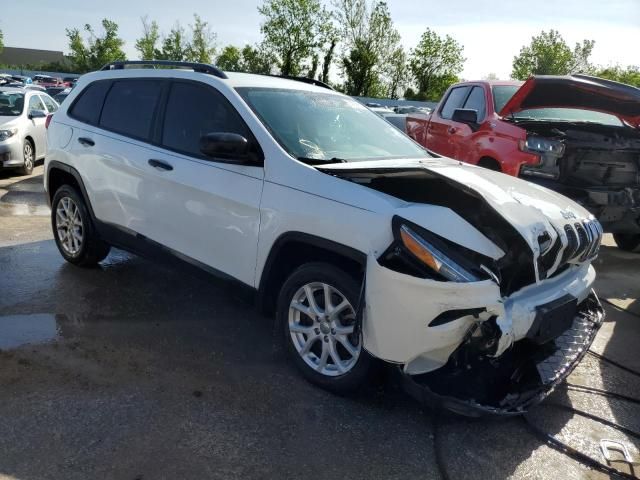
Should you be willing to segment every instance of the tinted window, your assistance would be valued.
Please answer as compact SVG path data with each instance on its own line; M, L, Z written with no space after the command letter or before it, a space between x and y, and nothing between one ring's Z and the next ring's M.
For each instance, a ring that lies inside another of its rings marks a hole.
M34 95L30 97L29 102L28 111L37 110L45 110L45 108L42 102L38 96Z
M462 87L453 88L444 104L440 113L441 118L450 119L455 109L462 108L463 103L470 88L471 87L466 86Z
M235 110L222 95L211 88L189 83L174 83L171 88L166 109L162 138L162 143L168 148L197 156L201 156L199 145L200 139L205 133L222 132L238 133L246 138L250 136L246 126Z
M58 110L58 106L55 101L51 98L47 96L41 96L41 97L43 101L46 106L49 113L53 113Z
M162 82L157 80L124 80L114 82L107 95L100 119L100 126L112 131L136 138L149 139L154 115L162 87Z
M91 84L80 93L80 97L74 103L69 113L70 116L84 122L95 125L97 124L104 101L105 96L111 84L109 81L99 81Z
M507 102L515 93L521 86L503 85L501 86L493 86L492 89L494 100L494 104L495 112L498 113L500 112Z
M472 109L478 111L477 115L478 121L482 120L485 116L486 108L486 104L484 90L482 87L476 86L472 90L464 105L464 109Z

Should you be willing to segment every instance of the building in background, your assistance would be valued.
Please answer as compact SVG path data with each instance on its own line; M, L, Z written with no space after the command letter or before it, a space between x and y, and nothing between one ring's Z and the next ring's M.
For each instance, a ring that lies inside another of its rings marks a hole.
M5 46L3 50L0 53L0 65L18 66L25 65L33 65L57 63L65 63L66 59L62 51L57 51L34 49L10 47Z

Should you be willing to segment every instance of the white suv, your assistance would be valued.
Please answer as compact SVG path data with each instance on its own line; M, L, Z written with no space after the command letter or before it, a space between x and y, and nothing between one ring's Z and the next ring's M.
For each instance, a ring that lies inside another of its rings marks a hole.
M119 62L82 77L51 122L44 183L52 206L53 235L63 257L73 264L91 267L105 258L111 245L141 254L167 253L231 280L255 293L263 311L274 313L291 358L306 378L332 391L345 392L360 388L381 361L395 365L408 390L423 401L466 414L514 414L541 400L581 360L602 321L604 312L591 288L596 273L590 263L597 254L602 233L599 223L583 208L563 196L516 178L433 155L360 103L315 81L223 72L209 65L164 62L161 69L134 68L138 62Z

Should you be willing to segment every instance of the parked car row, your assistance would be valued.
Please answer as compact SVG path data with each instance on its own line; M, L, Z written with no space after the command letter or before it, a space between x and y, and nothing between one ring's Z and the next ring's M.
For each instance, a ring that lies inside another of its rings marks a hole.
M605 315L592 289L602 227L589 211L566 197L519 179L432 154L354 99L306 81L220 71L211 65L155 61L156 69L136 68L140 62L117 62L82 78L49 124L44 183L51 209L52 232L61 255L71 264L87 267L104 260L112 245L141 254L176 257L229 280L256 297L264 312L274 314L291 360L308 380L337 393L358 390L369 380L376 364L383 361L395 367L407 390L423 401L464 414L517 414L541 400L570 373L588 349ZM14 115L22 111L11 98Z
M600 221L606 232L612 232L620 249L640 251L640 89L615 82L581 75L569 76L535 76L524 82L466 82L451 86L431 116L409 115L405 131L414 139L435 153L522 178L549 188L571 198L592 212Z
M44 158L47 151L46 127L52 116L59 108L59 104L46 93L27 88L0 87L0 168L17 168L21 174L28 175L32 173L35 162Z

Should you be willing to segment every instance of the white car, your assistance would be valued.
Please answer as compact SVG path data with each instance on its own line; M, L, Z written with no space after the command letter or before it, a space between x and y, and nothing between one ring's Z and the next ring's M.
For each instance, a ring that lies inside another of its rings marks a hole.
M47 151L46 123L48 117L57 111L58 105L48 94L21 88L0 87L0 169L7 168L18 168L21 174L30 175L36 162L44 158Z
M592 264L603 232L591 214L568 198L522 180L431 154L356 100L311 82L221 71L208 65L153 61L177 69L136 69L138 62L119 62L83 76L53 119L48 130L49 145L44 182L52 208L52 227L58 248L67 262L91 267L105 258L112 246L143 254L167 253L229 279L255 294L263 311L274 313L291 358L306 379L338 393L360 388L381 361L394 365L410 392L426 402L470 415L519 413L540 400L572 370L586 352L603 318L603 310L591 287L596 276Z

